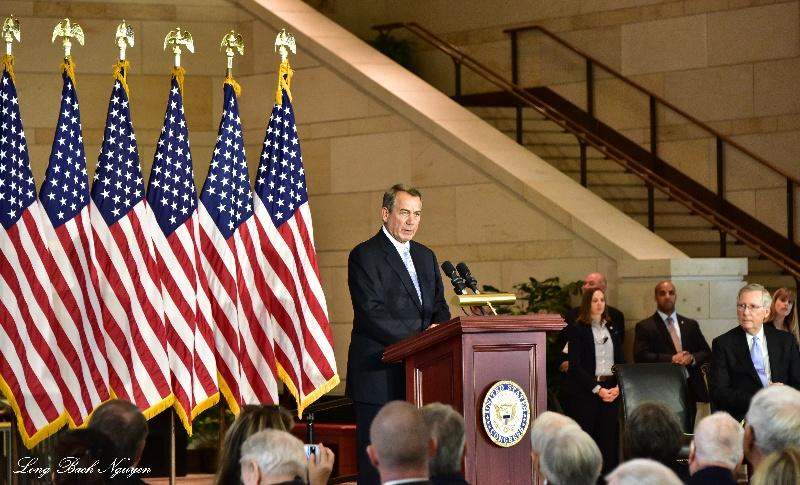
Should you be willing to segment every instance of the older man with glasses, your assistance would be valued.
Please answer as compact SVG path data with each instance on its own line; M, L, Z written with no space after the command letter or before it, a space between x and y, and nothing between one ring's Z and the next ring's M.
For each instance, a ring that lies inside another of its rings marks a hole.
M763 326L771 304L771 295L763 286L756 284L749 284L740 289L737 300L737 315L739 326L713 339L710 381L711 398L717 410L729 412L736 420L742 420L747 411L752 397L761 389L770 385L789 385L795 388L800 388L800 351L790 333L780 331L770 326Z

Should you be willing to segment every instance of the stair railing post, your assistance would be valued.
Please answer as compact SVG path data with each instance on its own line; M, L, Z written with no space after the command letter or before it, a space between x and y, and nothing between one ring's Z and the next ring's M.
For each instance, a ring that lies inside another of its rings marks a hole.
M660 160L658 157L658 140L657 111L656 113L657 105L656 100L654 96L650 94L649 99L650 151L653 157L653 169L656 173L660 173ZM654 212L655 208L654 187L652 183L647 183L648 207L648 228L651 232L655 232L655 216Z
M787 237L789 244L790 257L794 257L794 248L795 238L794 217L795 219L794 185L793 181L787 177L787 230Z
M579 138L578 139L580 154L580 184L584 187L588 187L587 172L588 167L587 164L587 146L585 142Z
M591 59L587 58L586 61L586 70L587 108L587 112L591 118L595 118L594 101L594 84L593 63Z
M519 84L519 59L518 32L515 31L510 32L511 38L511 69L512 83ZM523 134L522 105L518 100L515 110L516 143L523 144Z
M462 93L461 90L461 63L459 59L453 57L452 59L454 63L455 75L455 81L454 79L455 87L455 96L460 97Z
M725 167L724 146L724 142L720 136L716 136L716 162L717 168L717 194L720 213L723 213L725 197ZM727 233L722 229L720 229L720 257L727 257L727 243L726 239Z

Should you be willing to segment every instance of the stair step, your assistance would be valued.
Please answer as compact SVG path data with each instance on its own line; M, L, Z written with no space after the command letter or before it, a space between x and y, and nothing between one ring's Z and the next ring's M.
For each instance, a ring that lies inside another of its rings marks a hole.
M715 231L717 238L714 242L708 241L680 241L672 242L673 245L691 257L702 258L715 258L720 256L719 249L719 244L718 233ZM728 244L726 249L728 257L744 257L753 258L758 256L756 252L748 246L741 244Z
M613 205L623 212L628 214L635 213L647 213L648 207L646 198L605 198L605 200ZM689 210L683 205L676 201L667 199L666 196L656 190L655 195L655 208L657 213L665 212L666 213L680 213Z
M661 228L684 228L688 230L713 230L718 239L718 233L710 223L704 219L696 215L688 214L668 214L656 213L655 218L655 225L656 229ZM646 227L649 215L645 214L628 214L633 218Z
M623 199L639 199L646 203L647 199L647 189L640 181L640 185L607 185L589 184L588 188L601 197L608 201ZM655 191L654 197L656 201L662 200L666 200L668 196L659 191Z
M675 227L660 227L656 226L656 234L673 244L681 242L719 242L719 233L708 228L704 229Z
M628 173L626 169L616 161L604 158L587 158L587 172L590 174L597 171L604 172L618 171ZM557 169L566 172L580 172L580 162L579 158L574 157L558 158L554 158L542 157ZM534 149L533 152L538 154Z

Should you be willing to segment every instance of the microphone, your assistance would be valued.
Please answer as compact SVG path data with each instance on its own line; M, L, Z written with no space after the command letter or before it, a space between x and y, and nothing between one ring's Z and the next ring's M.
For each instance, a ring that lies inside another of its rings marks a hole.
M460 277L456 269L450 261L445 261L440 265L443 271L450 279L456 294L462 294L466 293L466 287L464 279Z
M464 280L466 284L475 294L479 294L477 280L472 276L470 271L466 264L461 262L456 265L457 270L460 275Z

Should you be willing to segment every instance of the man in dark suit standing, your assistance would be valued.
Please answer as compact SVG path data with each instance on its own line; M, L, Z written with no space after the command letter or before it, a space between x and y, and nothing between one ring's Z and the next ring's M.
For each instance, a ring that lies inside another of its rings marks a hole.
M654 291L657 310L652 316L637 323L635 328L634 361L638 363L670 362L684 366L687 372L690 395L693 401L707 402L709 398L700 367L709 361L711 352L707 342L697 322L676 313L675 306L677 295L674 285L669 281L662 281L657 284Z
M395 185L384 194L381 212L383 225L376 235L351 250L348 262L348 282L354 313L354 319L348 356L346 395L353 400L357 423L357 439L359 467L359 485L379 483L377 472L372 466L366 453L370 425L383 404L393 400L405 400L405 379L402 364L386 364L381 361L385 347L422 332L432 324L446 322L450 317L436 257L430 249L412 240L419 226L422 207L421 195L418 190L402 185Z
M791 334L762 324L767 316L772 300L770 293L762 286L757 284L749 284L740 289L737 300L737 315L739 326L715 338L712 343L712 361L710 379L711 398L717 409L727 411L737 420L742 421L748 409L751 399L756 392L766 386L784 384L800 389L800 352Z

